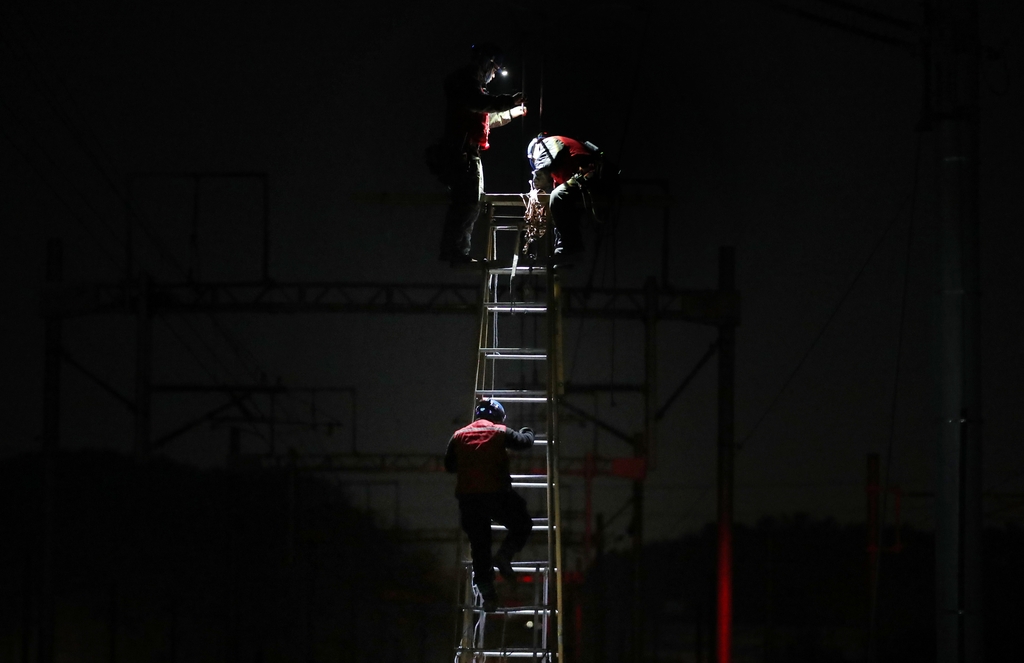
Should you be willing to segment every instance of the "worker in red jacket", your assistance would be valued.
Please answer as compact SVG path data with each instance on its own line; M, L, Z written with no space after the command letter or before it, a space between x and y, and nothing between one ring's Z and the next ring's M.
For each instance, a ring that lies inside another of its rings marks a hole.
M564 263L567 257L581 253L584 249L581 221L586 210L593 202L588 196L591 182L602 175L600 150L592 143L579 141L565 136L551 136L541 133L528 145L527 154L533 174L532 186L536 190L549 193L549 210L554 236L554 263Z
M444 135L439 145L429 148L427 158L432 172L449 187L450 203L446 215L439 257L455 266L478 262L470 254L472 232L481 207L480 203L484 185L481 152L488 149L490 130L506 124L526 113L523 94L492 95L484 88L498 72L504 73L501 50L492 43L473 45L470 62L446 78L444 88L447 103Z
M481 595L485 611L492 612L497 608L497 596L494 584L494 565L506 580L513 581L516 577L510 561L525 545L532 529L532 521L523 498L512 489L507 448L519 450L530 448L534 442L534 432L528 427L515 430L504 425L505 413L501 404L493 399L480 400L475 410L473 422L453 434L448 444L445 456L445 471L457 474L456 492L460 511L460 523L470 542L473 570L473 581ZM506 526L508 534L493 557L491 550L492 541L491 521Z

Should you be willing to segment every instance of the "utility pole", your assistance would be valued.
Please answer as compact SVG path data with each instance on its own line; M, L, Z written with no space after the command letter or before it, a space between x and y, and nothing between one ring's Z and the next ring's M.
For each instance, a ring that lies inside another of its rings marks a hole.
M144 274L139 276L136 306L136 366L134 453L136 462L143 463L148 460L151 449L151 402L152 348L152 317L150 303L150 278Z
M638 462L647 463L656 438L657 385L657 285L654 277L649 277L645 284L644 351L645 375L643 389L644 415L644 432L637 436L634 448L634 456ZM631 525L633 544L633 599L632 622L632 658L635 663L641 663L644 659L645 627L643 594L644 492L645 476L633 480L632 493L633 516Z
M735 443L734 424L735 343L735 319L726 319L719 325L718 356L718 454L717 507L718 516L717 533L717 663L731 663L732 596L732 556L733 489ZM735 252L733 247L720 247L719 258L719 290L724 293L735 292Z
M978 214L978 0L935 0L931 31L934 84L933 117L937 143L939 182L939 218L941 281L940 299L941 405L936 496L936 538L937 653L940 663L979 663L983 660L980 550L982 482L982 419L981 415Z
M867 458L866 476L867 514L867 539L866 546L867 554L868 622L867 626L868 640L868 663L874 663L878 660L877 643L877 623L878 579L881 548L881 531L879 515L879 506L881 490L880 473L880 457L878 453L868 453Z
M56 477L60 437L60 394L62 339L62 317L60 312L46 308L44 312L45 326L44 334L45 340L42 442L42 530L39 566L40 572L38 616L38 633L37 654L39 663L50 663L54 662L55 605L54 569L55 565ZM50 239L47 244L46 267L46 284L49 289L57 289L63 280L63 245L60 239Z

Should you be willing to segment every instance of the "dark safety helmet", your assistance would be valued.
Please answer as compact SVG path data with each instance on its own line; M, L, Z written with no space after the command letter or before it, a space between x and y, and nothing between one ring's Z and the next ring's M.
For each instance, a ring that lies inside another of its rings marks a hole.
M473 61L485 75L484 84L490 82L491 72L497 73L503 76L507 76L507 71L504 67L504 54L500 47L492 42L481 42L472 46L472 57Z
M492 42L481 42L472 45L472 57L475 62L482 64L492 62L502 68L504 55L500 47Z
M503 407L496 399L483 399L477 404L474 414L474 420L483 418L493 423L500 424L504 422L506 415Z

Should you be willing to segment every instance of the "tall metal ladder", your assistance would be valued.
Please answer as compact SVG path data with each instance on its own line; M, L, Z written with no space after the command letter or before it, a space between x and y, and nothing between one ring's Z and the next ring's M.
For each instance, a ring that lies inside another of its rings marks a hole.
M512 563L520 580L514 584L498 583L500 606L494 613L483 612L482 599L472 583L472 566L467 544L460 545L461 565L455 663L481 663L509 659L563 662L562 615L562 558L558 462L558 404L562 391L560 291L557 270L549 270L544 263L527 265L522 255L525 202L520 194L484 194L484 215L489 225L487 255L488 267L484 272L475 388L473 406L482 397L492 397L504 404L511 426L530 426L537 433L532 451L512 453L513 486L527 501L535 525L528 544ZM499 538L505 528L492 523L492 529ZM549 232L541 244L551 245ZM549 254L542 245L540 255Z

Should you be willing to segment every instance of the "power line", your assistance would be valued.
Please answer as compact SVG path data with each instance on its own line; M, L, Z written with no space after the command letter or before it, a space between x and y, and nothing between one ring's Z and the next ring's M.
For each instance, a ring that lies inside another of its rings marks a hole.
M19 45L23 59L27 62L32 74L29 78L49 108L68 131L114 195L125 207L132 223L143 231L150 242L155 246L162 258L181 274L187 274L186 270L142 219L126 196L111 177L94 150L87 144L82 131L71 115L63 109L53 93L43 84L44 76L34 62L30 50L23 45ZM257 359L239 340L229 333L212 313L208 314L216 329L225 339L245 371L259 375L264 374ZM44 66L61 87L73 110L77 110L74 98L63 79L47 59ZM110 165L114 161L103 149L102 143L91 129L85 124L86 130L97 145L98 151ZM116 233L103 221L103 217L94 209L82 193L71 185L116 241ZM29 22L19 7L26 30L40 49L45 53ZM92 231L86 228L96 243L116 266L121 266ZM52 158L40 148L52 166L70 183L72 179L59 168ZM13 55L18 56L13 43L5 38L4 42ZM26 125L5 102L4 107L27 129ZM185 349L199 362L198 355L186 344ZM217 361L229 376L231 371L224 362ZM212 379L217 379L209 368L200 364ZM181 344L185 342L181 335L173 334ZM201 340L200 333L190 326L194 335ZM207 343L202 342L208 351L217 356ZM16 149L28 159L27 155L15 145ZM55 188L47 182L48 187L56 193ZM12 139L5 132L5 137L14 144ZM70 207L61 197L61 201L71 211ZM284 409L288 414L288 406L284 404ZM76 220L84 224L76 215Z
M68 212L73 220L80 225L83 229L93 240L98 250L118 269L123 266L117 256L104 248L104 244L89 225L81 217L74 208L34 163L27 152L21 148L11 136L0 127L0 131L11 145L23 158L55 198ZM44 149L37 144L37 149L50 163L56 167L54 161ZM97 218L101 218L98 213L86 200L86 206ZM0 104L17 119L5 102L0 98ZM84 194L72 187L75 192L85 200ZM105 229L111 230L104 225Z
M902 206L893 217L857 271L853 279L847 287L808 348L797 363L771 401L769 405L752 427L739 443L736 448L742 450L758 430L760 426L774 409L789 386L824 335L865 272L866 268L878 251L902 214L904 209ZM916 195L917 163L920 159L915 155L914 178L911 197L904 206L908 203L913 205Z
M884 530L891 475L891 466L895 442L895 431L897 412L900 370L902 363L902 355L912 253L914 234L914 214L916 206L922 141L922 135L919 131L915 154L914 176L910 204L907 243L905 255L900 314L897 336L896 353L893 377L889 432L887 444L883 483L881 493L880 515L877 526L876 541L881 542ZM871 592L870 618L871 641L874 646L878 615L878 595L882 556L877 554ZM873 645L870 652L871 658L877 658L877 653Z

